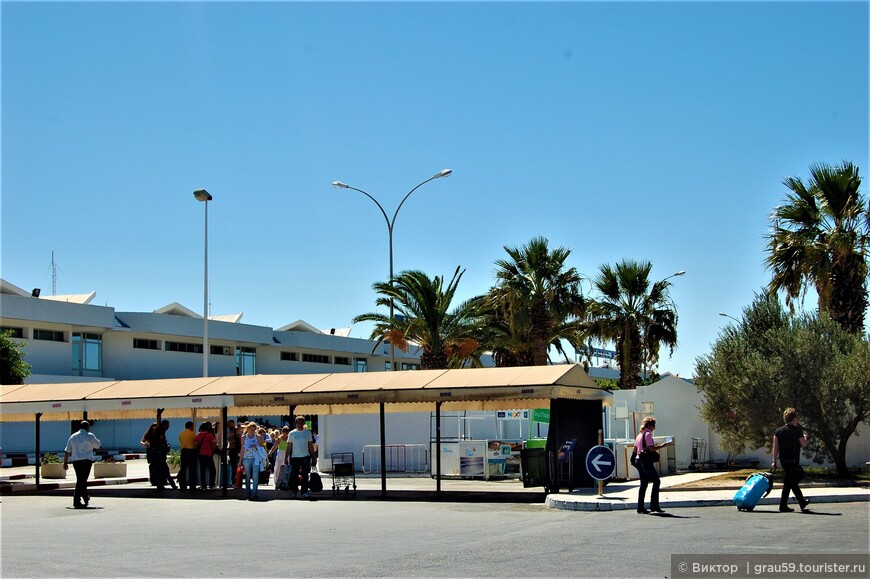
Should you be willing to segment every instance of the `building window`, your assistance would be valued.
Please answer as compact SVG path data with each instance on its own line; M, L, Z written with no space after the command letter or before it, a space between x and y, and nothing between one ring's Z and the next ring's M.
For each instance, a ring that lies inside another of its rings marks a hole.
M10 338L17 339L24 339L24 329L19 327L0 327L0 333L6 333Z
M98 334L86 333L73 333L71 338L72 348L72 369L77 372L81 376L99 374L101 370L101 336Z
M52 341L61 342L65 342L64 336L64 332L60 331L47 330L41 329L34 329L33 339L38 340Z
M367 358L354 358L354 372L367 372Z
M211 355L215 355L232 356L233 354L233 350L230 346L210 345L210 351Z
M138 349L161 350L159 340L143 339L133 338L133 348Z
M313 354L303 353L302 358L302 362L309 362L327 364L330 362L329 356L327 355Z
M336 356L334 359L334 364L339 365L351 365L350 358L348 357L344 357Z
M282 351L279 358L283 361L298 361L298 354L295 352L290 352Z
M421 369L419 364L414 364L402 363L402 367L401 365L402 370L417 370Z
M391 371L392 369L392 365L390 361L385 361L385 371Z
M256 352L255 348L245 347L236 347L236 371L237 375L252 375L256 374Z
M203 354L203 344L179 342L166 341L164 347L165 351L181 352Z

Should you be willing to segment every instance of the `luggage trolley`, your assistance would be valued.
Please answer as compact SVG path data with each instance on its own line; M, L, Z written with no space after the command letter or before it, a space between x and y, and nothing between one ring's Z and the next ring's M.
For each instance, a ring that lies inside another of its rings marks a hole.
M333 495L337 494L343 485L345 493L349 493L351 486L353 490L353 496L356 496L357 488L355 480L355 470L354 453L350 452L344 452L342 453L332 453L331 456L333 472L332 471L333 480L332 489Z

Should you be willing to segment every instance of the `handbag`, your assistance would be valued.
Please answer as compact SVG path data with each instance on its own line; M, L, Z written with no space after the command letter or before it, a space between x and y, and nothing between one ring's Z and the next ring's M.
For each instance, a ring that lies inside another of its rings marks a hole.
M244 467L240 464L237 468L235 473L234 480L234 485L237 489L242 487L242 481L244 473Z

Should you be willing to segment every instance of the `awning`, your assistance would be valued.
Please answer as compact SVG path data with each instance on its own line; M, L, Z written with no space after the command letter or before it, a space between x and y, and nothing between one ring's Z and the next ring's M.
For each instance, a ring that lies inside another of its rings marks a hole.
M43 413L41 420L68 420L84 412L94 419L151 418L156 408L165 408L164 417L188 417L194 408L199 416L214 416L223 407L229 408L231 414L269 414L292 406L297 412L328 414L370 413L384 404L386 412L427 411L433 403L441 402L442 410L489 410L542 407L555 398L599 400L605 405L611 405L611 394L599 388L578 364L511 368L491 368L355 373L267 375L142 380L3 386L0 390L0 421L30 421L35 413Z

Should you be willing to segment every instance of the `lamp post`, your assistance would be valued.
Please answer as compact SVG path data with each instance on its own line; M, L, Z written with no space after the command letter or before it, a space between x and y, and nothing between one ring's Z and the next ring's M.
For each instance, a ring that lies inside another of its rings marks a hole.
M387 225L389 242L389 276L391 286L394 278L393 259L393 235L396 218L401 208L410 195L420 187L432 180L448 176L452 173L452 169L444 169L433 176L421 182L409 191L400 202L393 215L392 219L389 218L387 213L381 204L369 193L361 189L346 184L340 181L335 181L331 184L337 188L354 190L363 194L374 202L381 212ZM392 339L390 342L390 365L391 371L396 371L395 358L395 349ZM392 298L390 300L390 319L392 322L394 315L394 302Z
M661 285L663 290L667 288L667 280L675 277L679 277L685 275L685 270L680 270L670 275L655 283L654 286ZM646 336L644 335L644 343L642 347L642 371L643 379L646 380L646 349L647 351L645 340ZM646 327L643 332L646 334Z
M733 320L738 324L742 323L736 318L724 312L719 312L718 315L724 317L729 318Z
M208 202L214 198L204 189L197 189L193 193L196 200L204 203L205 208L204 261L204 288L203 292L204 296L203 319L203 377L208 377L208 358L209 354L208 337Z

